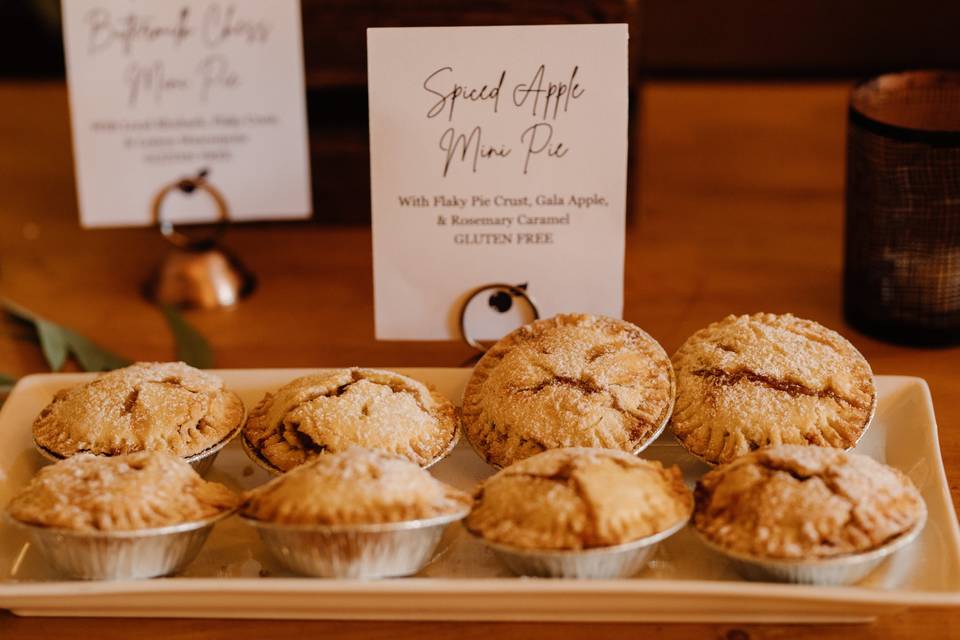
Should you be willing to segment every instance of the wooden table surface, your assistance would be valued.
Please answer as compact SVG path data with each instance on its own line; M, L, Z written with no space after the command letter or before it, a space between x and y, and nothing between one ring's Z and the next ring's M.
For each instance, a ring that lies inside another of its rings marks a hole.
M730 313L789 311L840 330L867 356L877 374L910 374L928 379L938 413L941 446L955 505L960 491L960 349L922 350L893 346L862 336L844 324L841 313L842 228L846 83L729 83L655 82L642 91L638 199L630 217L627 239L625 317L646 329L671 352L693 331ZM78 227L65 92L60 84L0 83L0 105L8 117L0 119L0 293L133 359L172 359L172 342L160 313L138 295L138 288L166 249L156 232L136 229L85 231ZM192 313L187 317L211 340L219 367L281 367L335 365L457 366L472 354L458 343L378 342L374 340L370 233L367 227L332 227L311 223L240 226L228 233L227 242L260 278L256 294L231 310ZM960 637L960 610L937 609L902 612L862 626L648 625L240 621L22 619L0 612L0 638L126 638L161 634L166 637L278 638L334 634L350 637L414 638L427 635L455 638L592 638L596 636L690 638L905 638ZM0 372L18 375L46 370L35 344L8 332L0 337Z

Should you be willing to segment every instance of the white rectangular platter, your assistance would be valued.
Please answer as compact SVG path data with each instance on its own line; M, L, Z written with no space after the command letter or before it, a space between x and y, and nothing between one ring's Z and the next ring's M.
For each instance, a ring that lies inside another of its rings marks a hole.
M746 582L684 529L661 545L649 567L635 578L622 580L552 580L513 577L481 546L456 525L448 530L437 558L417 577L374 581L301 578L284 573L270 558L254 532L234 517L217 526L198 558L179 576L161 579L114 582L73 582L54 575L20 533L5 523L0 526L0 606L23 616L129 616L453 620L812 622L864 621L909 606L960 606L960 534L940 455L932 403L926 383L920 378L881 376L877 378L879 404L876 419L856 450L905 471L920 488L929 510L929 522L920 538L856 586L831 588ZM89 380L90 374L47 374L26 377L18 383L0 412L0 507L44 462L32 447L30 423L58 389ZM267 392L310 370L223 370L217 372L250 407ZM267 481L267 475L249 462L235 440L218 457L209 477L241 491ZM492 472L463 441L450 456L430 470L439 478L466 490ZM680 466L691 484L708 468L685 453L667 432L641 455ZM470 372L466 369L397 369L433 385L450 398L458 401Z

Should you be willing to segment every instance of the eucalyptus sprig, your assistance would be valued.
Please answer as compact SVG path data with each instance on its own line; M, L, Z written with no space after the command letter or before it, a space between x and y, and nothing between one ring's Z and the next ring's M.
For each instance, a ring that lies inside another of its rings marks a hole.
M14 319L33 328L46 362L52 371L59 371L70 356L74 357L80 367L85 371L105 371L127 366L132 361L110 351L71 329L49 320L6 299L0 299L0 307ZM213 364L212 350L204 337L172 306L164 305L159 307L173 335L177 358L197 368L210 368ZM4 377L0 375L0 387L3 386Z
M68 357L72 355L84 371L105 371L129 365L129 360L106 349L73 330L46 319L8 300L3 299L0 304L7 313L19 321L33 326L40 344L41 350L48 365L52 371L59 371Z
M189 324L176 308L170 305L164 304L160 308L174 337L176 353L178 359L192 366L203 369L213 367L213 353L207 341L194 327Z
M14 377L7 374L0 373L0 405L2 405L17 381Z

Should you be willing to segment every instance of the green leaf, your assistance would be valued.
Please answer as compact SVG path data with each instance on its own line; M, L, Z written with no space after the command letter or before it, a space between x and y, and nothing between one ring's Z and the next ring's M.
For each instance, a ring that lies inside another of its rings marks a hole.
M161 304L161 310L174 337L177 358L190 365L201 369L213 367L213 354L210 346L206 339L192 326L184 318L174 306Z
M72 354L85 371L103 371L127 366L130 361L103 348L76 332L63 326L43 318L7 299L0 299L0 305L9 314L18 320L32 324L36 331L45 358L52 371L57 371L62 367L67 357Z
M7 374L0 373L0 406L2 406L16 382L17 379Z
M37 318L34 323L40 342L42 352L51 370L56 371L60 370L69 354L68 338L65 331L56 324Z
M107 371L131 365L130 361L99 346L80 334L68 329L62 329L68 343L70 350L85 371Z
M6 298L0 300L0 304L7 313L22 321L33 323L37 320L37 316L28 310L16 304Z

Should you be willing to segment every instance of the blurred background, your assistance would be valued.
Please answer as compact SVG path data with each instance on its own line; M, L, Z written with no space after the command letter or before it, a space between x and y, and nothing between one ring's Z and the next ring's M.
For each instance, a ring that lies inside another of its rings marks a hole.
M519 2L505 0L302 0L315 207L315 217L331 223L362 223L369 220L369 205L351 196L368 190L367 119L365 88L365 31L367 27L457 25L531 24L594 22L627 22L631 29L631 66L635 85L645 78L724 79L791 79L856 78L899 69L960 67L960 51L955 30L946 26L960 24L960 2L929 0L876 0L868 3L819 0L538 0ZM0 77L55 78L64 75L58 0L1 0L0 5ZM635 115L643 109L639 100L632 101Z

